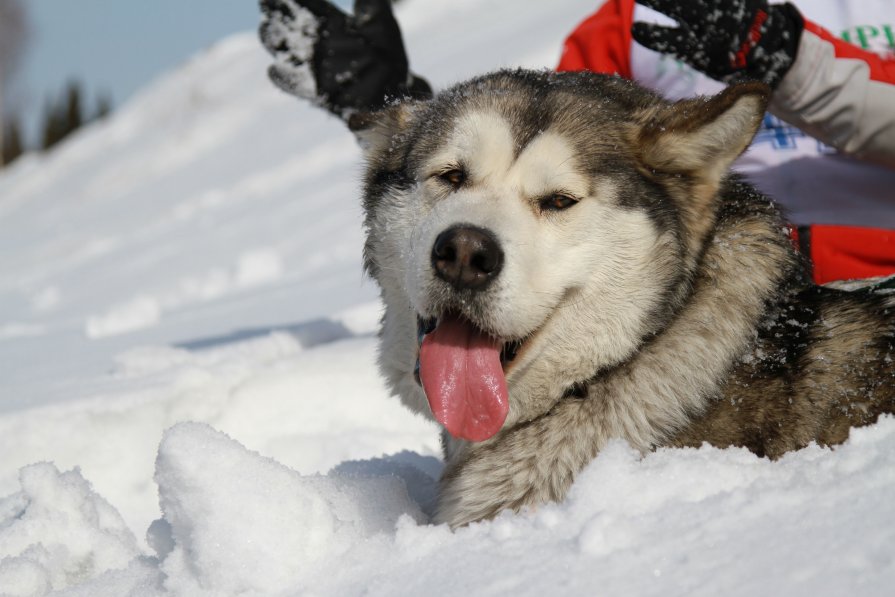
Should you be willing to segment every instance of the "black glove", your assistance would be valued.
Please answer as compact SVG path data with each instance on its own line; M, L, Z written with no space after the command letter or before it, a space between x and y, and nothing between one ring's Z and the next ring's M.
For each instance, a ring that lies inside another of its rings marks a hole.
M407 96L428 97L433 93L425 80L410 74L399 27L392 13L390 0L355 0L355 15L347 15L325 0L259 0L263 16L259 32L262 43L274 55L276 62L268 69L269 76L276 85L288 93L314 101L345 120L352 112L373 110L383 107L390 98Z
M790 4L768 6L767 0L637 0L642 4L665 14L678 22L678 27L668 27L640 22L635 23L632 28L633 37L641 44L656 51L671 54L713 78L724 81L752 79L762 81L774 88L788 71L795 59L804 23L799 11Z

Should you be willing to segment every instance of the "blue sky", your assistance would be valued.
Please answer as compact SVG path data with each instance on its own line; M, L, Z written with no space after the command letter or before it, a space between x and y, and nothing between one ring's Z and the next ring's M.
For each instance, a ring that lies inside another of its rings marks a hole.
M255 29L260 18L256 0L23 0L29 14L31 34L27 53L18 71L11 101L26 121L29 144L33 143L36 121L42 116L48 95L58 96L69 79L79 79L87 93L87 105L92 108L99 93L111 94L114 106L118 106L149 81L215 41L231 33ZM342 0L336 3L345 6L350 1Z

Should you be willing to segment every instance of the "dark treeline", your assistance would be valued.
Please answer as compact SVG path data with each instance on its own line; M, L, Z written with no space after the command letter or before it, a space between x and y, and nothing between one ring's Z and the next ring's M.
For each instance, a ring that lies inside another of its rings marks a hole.
M106 95L100 95L89 109L85 107L84 94L79 83L71 81L59 96L47 100L39 130L39 141L34 148L46 151L67 137L83 125L106 116L112 109L111 99ZM22 138L22 126L15 116L7 116L0 139L2 139L2 152L0 152L0 167L13 161L27 149Z
M49 149L85 124L105 116L111 111L111 102L107 96L101 95L97 100L93 109L89 112L85 110L82 91L80 85L76 82L70 82L62 94L55 100L48 101L45 111L41 135L41 149L45 150Z
M0 0L0 168L11 162L28 149L49 149L86 123L104 116L111 111L111 101L108 95L100 95L89 108L85 106L84 95L81 85L75 81L69 82L59 96L47 99L42 122L39 126L37 143L24 142L22 123L16 110L12 109L10 104L21 103L21 97L18 102L11 102L14 95L10 90L14 77L28 46L32 31L28 14L28 3L23 0Z

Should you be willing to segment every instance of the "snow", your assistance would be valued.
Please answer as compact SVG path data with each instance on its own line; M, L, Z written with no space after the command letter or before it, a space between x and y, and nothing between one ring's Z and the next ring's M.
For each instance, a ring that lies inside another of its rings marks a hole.
M18 595L44 594L50 589L60 589L108 571L126 567L130 560L138 556L136 540L117 511L105 500L95 492L77 470L61 473L51 463L38 463L22 468L19 473L21 491L0 501L0 586L5 594Z
M849 443L834 451L813 446L773 463L737 449L660 450L643 458L623 442L611 443L581 475L566 502L456 530L426 525L424 510L433 494L437 460L405 453L383 459L343 464L325 475L303 475L201 423L179 423L164 433L154 468L162 516L148 527L148 540L156 557L136 556L135 541L115 511L75 472L61 473L46 463L22 469L22 492L0 502L0 576L9 595L43 594L43 588L74 585L71 594L118 595L123 586L139 595L422 594L591 594L595 586L609 594L751 595L756 594L884 595L890 589L895 567L891 546L892 487L895 482L895 419L886 418L872 428L855 430Z
M189 276L179 279L172 287L160 289L156 294L137 296L122 303L109 307L105 313L88 317L85 327L86 336L91 339L121 334L158 325L163 313L175 310L185 305L204 302L254 286L275 282L282 276L284 268L281 257L274 248L267 247L252 250L239 255L235 264L229 268L213 268L203 274Z
M271 70L272 81L284 91L312 101L317 101L316 83L310 65L314 51L314 44L318 38L318 21L312 12L290 0L285 0L281 6L285 6L287 15L277 11L277 17L266 21L266 26L259 32L264 45L274 53L275 57ZM283 23L289 23L288 27Z
M848 443L834 450L813 446L772 463L740 450L661 450L642 458L621 442L610 446L581 474L566 501L457 530L428 524L440 471L438 430L390 398L376 370L376 330L381 311L375 287L363 277L358 147L339 121L278 91L265 78L269 60L247 23L247 33L224 40L151 85L109 119L84 129L47 156L28 155L0 177L0 595L137 596L174 595L614 594L635 595L888 595L895 580L895 418L853 432ZM448 4L406 0L399 6L413 68L440 86L500 66L553 66L562 39L594 6L571 0L522 9L511 0L456 0Z
M301 476L281 464L248 451L233 440L199 423L181 423L166 432L159 448L155 478L159 488L159 502L164 517L150 528L150 542L163 560L161 568L168 576L167 589L184 594L238 594L245 593L272 594L303 586L317 574L323 562L341 558L356 542L389 532L403 515L421 523L424 515L409 498L403 482L397 477L360 478L331 476Z

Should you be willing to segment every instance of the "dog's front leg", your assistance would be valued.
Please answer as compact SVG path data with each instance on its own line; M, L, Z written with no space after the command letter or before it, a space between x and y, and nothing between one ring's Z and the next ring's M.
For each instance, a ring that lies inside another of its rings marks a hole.
M492 439L481 443L469 443L458 449L448 462L442 477L435 522L448 524L454 528L478 521L492 518L505 509L514 511L563 499L577 474L592 459L605 444L608 436L599 422L595 423L585 401L570 401L553 410L550 414L500 433ZM571 433L575 441L568 441Z

